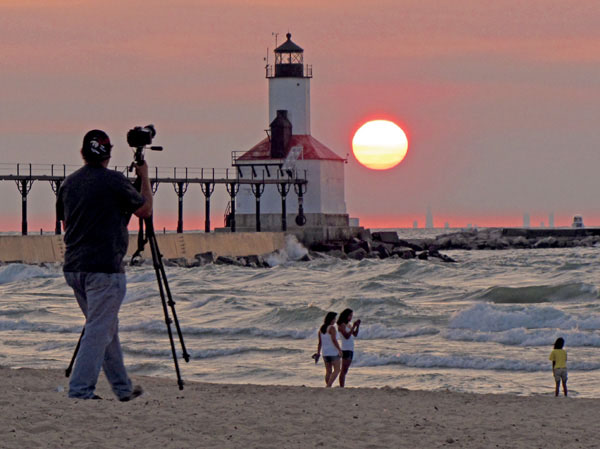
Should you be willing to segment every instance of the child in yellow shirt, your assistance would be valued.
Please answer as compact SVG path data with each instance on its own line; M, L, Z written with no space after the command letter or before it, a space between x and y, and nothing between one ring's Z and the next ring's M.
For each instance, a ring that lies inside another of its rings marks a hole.
M552 367L556 385L555 390L555 396L559 395L560 384L562 380L564 396L567 396L567 356L567 352L563 349L564 343L564 338L559 338L555 341L554 348L549 357L552 362Z

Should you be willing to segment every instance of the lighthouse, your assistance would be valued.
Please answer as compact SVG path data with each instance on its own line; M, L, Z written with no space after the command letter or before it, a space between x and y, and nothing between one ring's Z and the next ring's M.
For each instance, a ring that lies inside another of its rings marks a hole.
M312 66L304 64L304 50L290 39L292 35L288 32L286 41L274 50L274 64L266 66L266 77L268 81L268 122L267 137L246 151L234 152L233 163L241 179L268 180L296 177L308 181L302 186L291 187L287 192L280 186L266 183L259 187L246 184L240 185L235 212L235 221L238 231L284 231L294 233L305 242L331 240L348 238L350 233L349 218L346 209L344 185L344 170L345 160L311 135L310 98L310 84L312 77Z

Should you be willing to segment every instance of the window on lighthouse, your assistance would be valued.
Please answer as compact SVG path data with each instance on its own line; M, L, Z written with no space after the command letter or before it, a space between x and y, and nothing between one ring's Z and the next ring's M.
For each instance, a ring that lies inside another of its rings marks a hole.
M296 52L298 53L280 53L276 55L276 64L302 64L303 62L303 57L302 53Z

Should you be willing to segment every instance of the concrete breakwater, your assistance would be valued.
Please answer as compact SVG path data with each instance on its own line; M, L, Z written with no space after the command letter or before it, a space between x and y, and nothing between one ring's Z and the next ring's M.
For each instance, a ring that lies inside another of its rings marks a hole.
M285 248L285 234L278 232L266 232L264 233L199 233L157 234L157 241L161 252L165 260L177 260L189 263L199 260L196 256L203 254L211 254L210 258L227 257L238 257L271 253ZM0 262L6 263L17 262L32 264L62 262L64 258L65 247L62 236L52 235L30 236L0 236ZM127 256L131 256L137 248L137 234L131 234ZM147 244L142 255L144 259L151 260L150 250Z

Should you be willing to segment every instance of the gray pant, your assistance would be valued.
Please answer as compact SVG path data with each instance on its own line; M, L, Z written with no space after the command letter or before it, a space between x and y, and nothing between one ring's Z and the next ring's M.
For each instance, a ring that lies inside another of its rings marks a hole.
M118 313L126 292L126 279L124 273L104 273L64 272L67 284L73 288L77 301L86 319L85 330L69 384L69 397L87 399L93 397L97 380L102 367L114 393L120 398L127 396L132 393L132 385L125 368L118 333Z

